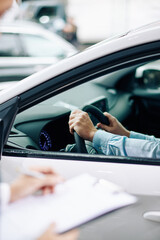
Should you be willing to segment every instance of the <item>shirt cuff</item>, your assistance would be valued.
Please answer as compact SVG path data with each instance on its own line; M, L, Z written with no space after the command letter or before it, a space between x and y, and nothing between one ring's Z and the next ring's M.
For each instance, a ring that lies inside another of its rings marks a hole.
M105 145L106 147L106 145L109 140L109 139L114 135L110 133L102 130L98 130L94 135L93 140L93 146L98 152L102 152L102 149Z
M5 183L0 183L0 207L2 211L8 204L10 200L10 197L11 193L9 184Z

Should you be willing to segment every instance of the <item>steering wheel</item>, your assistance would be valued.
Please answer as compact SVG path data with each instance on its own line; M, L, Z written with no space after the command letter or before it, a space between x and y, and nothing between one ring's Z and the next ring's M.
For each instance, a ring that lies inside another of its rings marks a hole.
M109 125L109 121L107 117L103 114L103 112L96 107L92 105L86 105L82 110L88 113L90 113L97 118L98 121L106 125ZM88 153L87 149L86 148L84 139L79 136L76 132L74 132L74 136L77 150L77 152L82 153Z

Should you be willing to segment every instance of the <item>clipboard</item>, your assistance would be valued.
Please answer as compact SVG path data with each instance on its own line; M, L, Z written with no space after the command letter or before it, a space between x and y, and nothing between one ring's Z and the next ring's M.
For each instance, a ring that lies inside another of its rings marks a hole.
M45 196L31 196L11 204L1 213L1 231L2 239L9 240L29 240L35 239L42 235L51 223L55 222L56 226L56 232L60 234L68 231L74 228L76 228L108 213L119 208L127 206L136 202L136 197L133 196L127 193L120 187L103 179L98 179L88 174L84 174L68 180L62 184L57 185L55 192L56 193Z

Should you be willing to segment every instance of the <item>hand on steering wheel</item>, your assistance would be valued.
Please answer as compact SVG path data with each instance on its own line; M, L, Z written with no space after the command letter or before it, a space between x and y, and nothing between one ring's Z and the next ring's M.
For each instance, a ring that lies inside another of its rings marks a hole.
M96 107L92 105L86 105L82 110L86 112L90 113L97 118L98 121L106 125L109 125L109 121L107 117L103 114L103 112ZM88 153L85 145L84 139L79 136L76 132L74 132L74 136L77 150L77 152L82 153Z

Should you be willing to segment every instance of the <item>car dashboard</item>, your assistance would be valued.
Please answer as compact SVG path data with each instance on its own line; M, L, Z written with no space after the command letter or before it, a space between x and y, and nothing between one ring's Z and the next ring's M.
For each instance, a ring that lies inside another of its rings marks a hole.
M85 106L90 104L95 106L104 112L109 110L108 99L115 98L115 91L106 91L103 86L97 85L97 83L88 83L81 86L77 87L59 95L51 98L17 115L14 125L10 134L9 139L7 145L11 147L16 147L39 150L46 151L63 151L67 144L71 144L74 143L74 138L72 134L70 134L69 129L68 123L70 114L72 110L77 109L81 109ZM88 89L91 94L83 94L83 98L77 94L82 91L87 93ZM95 126L98 121L94 116L90 115L90 116ZM73 97L76 96L76 98Z

